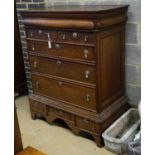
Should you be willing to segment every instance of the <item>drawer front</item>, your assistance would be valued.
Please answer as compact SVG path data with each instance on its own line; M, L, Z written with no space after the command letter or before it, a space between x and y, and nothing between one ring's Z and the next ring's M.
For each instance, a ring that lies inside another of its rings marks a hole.
M76 126L82 129L86 129L85 130L94 132L99 131L98 125L96 123L89 120L85 118L79 117L77 115L76 120Z
M72 104L81 106L87 108L92 109L96 109L96 100L95 89L85 87L75 84L57 80L55 79L44 77L40 76L32 75L32 78L33 90L35 94L41 95L49 97L63 101L65 101Z
M83 46L79 46L66 44L62 44L54 43L50 42L50 45L48 41L27 41L28 45L28 50L36 53L41 54L52 57L66 58L74 60L87 61L94 62L95 60L94 53L94 49L93 47Z
M27 28L26 33L27 38L33 39L48 40L54 40L54 39L56 35L54 31L50 31L39 29L28 29Z
M95 67L92 67L92 66L75 63L68 62L60 60L50 59L40 57L30 56L29 59L30 61L31 71L39 72L47 74L51 74L52 75L61 77L66 78L67 78L79 81L91 83L95 83Z
M48 107L48 115L56 115L58 117L68 121L72 121L73 123L74 119L74 115L69 113L62 110L60 110L50 107Z
M93 34L89 33L75 32L69 32L63 31L65 32L58 32L58 41L65 42L73 43L78 44L78 43L85 44L92 44L94 43Z
M38 101L30 100L30 108L33 110L42 114L45 114L45 116L47 112L46 105L45 105L42 103L36 102Z
M72 121L73 123L74 119L74 116L71 114L62 110L58 110L58 117L62 118L66 120Z

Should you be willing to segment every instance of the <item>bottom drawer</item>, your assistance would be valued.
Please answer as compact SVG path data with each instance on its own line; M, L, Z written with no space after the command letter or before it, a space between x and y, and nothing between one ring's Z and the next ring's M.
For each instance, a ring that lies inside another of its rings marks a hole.
M30 100L30 106L31 110L32 110L45 115L47 114L47 108L45 104L32 100Z
M67 82L63 80L60 81L59 79L51 78L46 77L38 75L32 75L32 81L34 94L43 96L57 100L62 101L68 104L70 104L84 108L92 110L96 110L96 92L94 88L86 87L83 86L78 84Z

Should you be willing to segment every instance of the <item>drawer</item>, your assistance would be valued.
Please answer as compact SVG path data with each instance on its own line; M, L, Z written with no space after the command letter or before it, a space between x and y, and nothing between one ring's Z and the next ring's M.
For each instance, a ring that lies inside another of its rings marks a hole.
M27 38L33 39L48 40L54 40L56 36L56 32L52 31L45 30L39 29L28 29L27 28L26 33Z
M98 125L94 122L89 120L88 119L77 116L76 119L76 126L82 129L86 129L85 130L94 132L99 131Z
M95 89L81 86L82 85L79 85L63 81L58 81L60 80L44 77L42 76L32 75L32 81L34 94L36 94L59 100L62 101L64 101L67 105L67 103L72 104L76 106L84 107L88 109L96 109L96 100Z
M29 56L30 65L31 67L31 71L40 72L40 73L49 74L56 76L57 76L74 80L90 83L95 83L95 67L93 66L76 63L68 62L67 61L51 59L39 57L33 56Z
M48 110L46 111L48 111L48 115L57 115L57 109L56 109L52 107L48 106Z
M65 42L73 43L78 44L78 43L85 44L93 44L94 42L94 38L92 33L88 33L76 32L77 31L73 32L69 32L65 31L64 32L60 31L62 32L58 32L58 41Z
M69 113L62 110L58 110L58 117L63 118L61 119L72 121L73 123L74 119L74 115Z
M42 103L36 102L38 101L30 100L30 108L35 111L40 113L46 115L47 112L46 105L45 105Z
M51 115L55 115L59 118L62 118L63 120L72 121L73 123L74 119L74 115L69 113L62 110L59 110L52 107L48 106L48 115L50 116Z
M61 43L61 44L51 42L51 44L49 47L49 42L47 41L31 41L29 40L27 41L28 45L28 50L32 52L34 52L38 54L47 55L45 56L53 57L66 58L74 60L87 61L94 62L95 60L94 48L92 47L84 46L80 46L65 44Z

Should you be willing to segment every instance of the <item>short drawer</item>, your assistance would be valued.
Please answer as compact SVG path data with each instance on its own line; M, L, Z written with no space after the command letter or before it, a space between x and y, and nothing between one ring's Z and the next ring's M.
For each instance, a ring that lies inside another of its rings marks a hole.
M96 80L95 77L95 67L93 66L76 63L69 62L57 59L51 59L34 56L30 56L29 58L31 69L31 71L38 72L46 74L48 74L61 77L70 79L84 82L89 83L94 83L94 85Z
M94 35L92 33L84 32L75 32L77 31L73 32L62 31L58 32L58 41L65 42L73 43L78 44L78 43L85 44L93 44L94 42Z
M77 116L76 119L76 126L82 129L86 129L84 130L95 132L99 130L97 123L94 122L82 117Z
M67 104L71 104L77 106L83 107L88 109L92 109L96 110L96 96L95 89L86 87L76 84L58 80L58 79L49 78L41 76L36 75L32 75L32 81L34 94L36 94L44 96L58 100L66 103Z
M49 117L51 115L55 115L58 117L56 118L61 118L68 121L72 121L73 123L74 119L74 115L69 113L62 110L61 110L48 106L48 113Z
M53 31L44 30L40 29L27 29L26 32L26 37L30 39L45 40L54 40L55 36L55 32Z
M30 102L30 108L35 111L42 114L46 115L47 113L47 109L45 104L37 102L38 101L30 100L29 104Z
M48 109L47 111L49 112L47 112L49 116L50 115L57 115L57 109L56 109L52 107L48 106L47 110Z
M74 119L74 115L69 113L62 110L58 110L57 113L58 117L59 117L65 120L72 121L73 123Z
M35 53L40 54L51 57L65 58L74 60L95 62L95 58L94 47L86 46L80 46L68 44L60 43L56 43L50 42L50 46L48 41L31 41L29 40L27 41L28 45L28 50Z

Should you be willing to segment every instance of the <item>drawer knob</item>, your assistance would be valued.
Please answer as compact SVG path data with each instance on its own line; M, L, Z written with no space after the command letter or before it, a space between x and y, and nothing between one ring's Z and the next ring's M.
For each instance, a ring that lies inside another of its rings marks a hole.
M88 79L90 74L90 72L91 71L87 70L85 72L85 78Z
M34 33L32 31L30 34L30 37L33 37Z
M76 32L75 31L72 35L73 38L77 38L77 36L78 36Z
M84 51L84 58L87 59L88 57L88 50L86 48Z
M38 30L39 35L43 34L42 33L42 30Z
M88 40L88 36L86 34L84 37L84 41L87 42Z
M55 48L58 48L56 49L60 48L60 44L55 44Z
M57 60L57 65L61 65L63 63L59 60Z
M35 51L35 47L33 43L32 47L32 51Z
M58 84L60 87L62 85L62 81L59 81Z
M89 102L90 102L90 94L86 94L86 101Z
M35 84L37 89L39 89L40 86L39 81L35 81L37 82Z
M37 66L38 62L36 61L34 61L33 67L36 68L37 68Z

